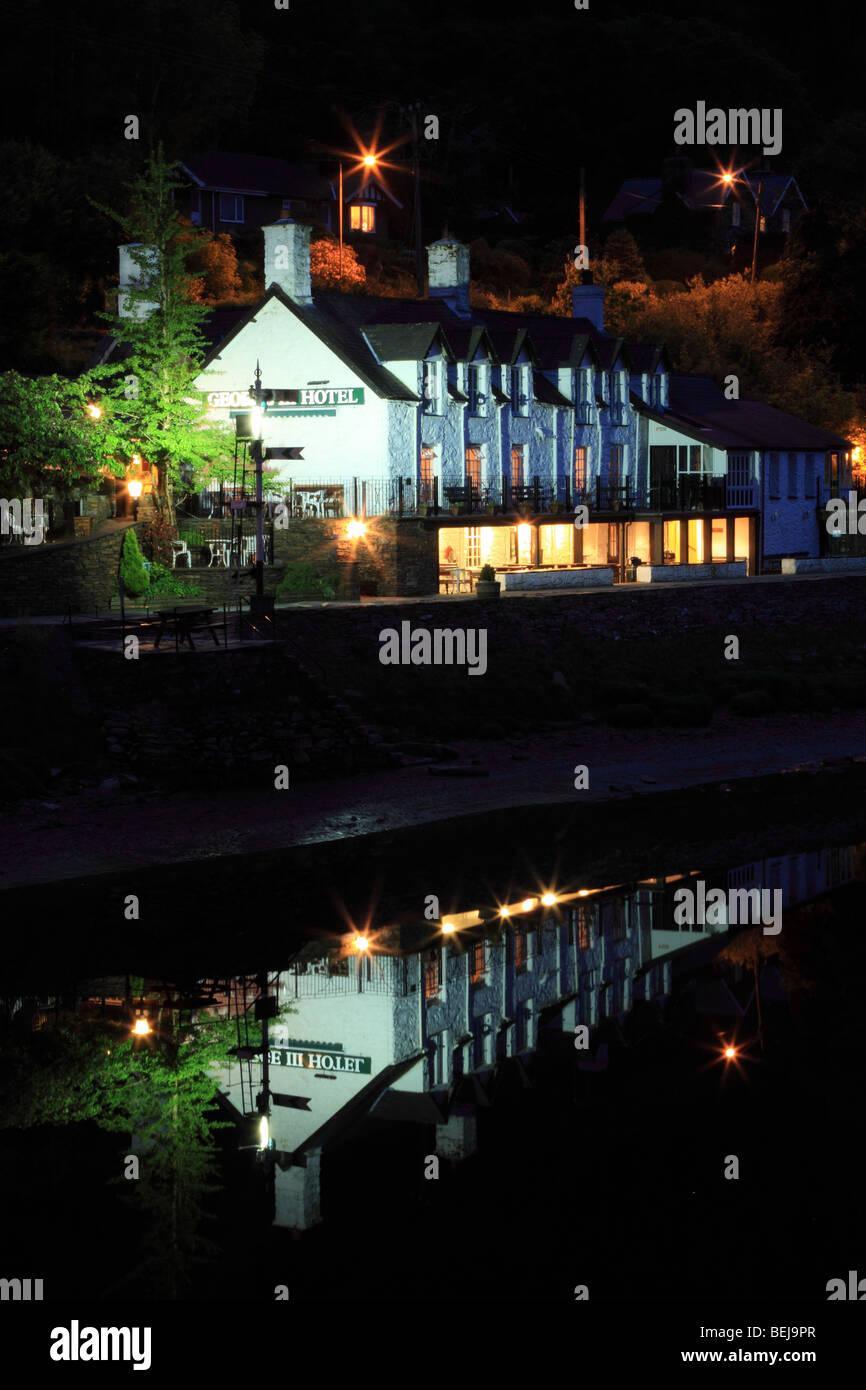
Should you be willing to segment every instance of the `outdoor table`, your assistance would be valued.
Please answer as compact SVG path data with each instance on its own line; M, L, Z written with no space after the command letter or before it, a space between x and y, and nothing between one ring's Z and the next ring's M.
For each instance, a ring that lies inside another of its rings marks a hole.
M167 610L156 610L160 621L160 627L153 646L158 650L162 638L169 625L174 629L176 651L180 642L187 641L191 650L195 650L192 634L195 631L209 631L215 645L220 646L213 622L213 617L217 610L210 608L204 609L175 607Z

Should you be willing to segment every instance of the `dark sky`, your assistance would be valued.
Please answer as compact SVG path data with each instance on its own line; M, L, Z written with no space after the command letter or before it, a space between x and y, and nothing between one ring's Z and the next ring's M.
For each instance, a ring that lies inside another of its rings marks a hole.
M595 211L628 174L652 173L672 147L673 111L696 103L783 108L784 145L775 167L809 168L834 119L862 108L863 8L833 0L804 12L781 4L757 6L737 0L709 9L690 0L670 0L662 6L591 0L589 11L576 11L571 0L538 0L521 6L490 0L424 0L292 0L289 11L276 11L271 0L235 5L219 0L139 0L132 6L114 0L0 0L4 42L0 63L3 137L31 140L72 159L123 154L122 116L140 113L143 141L159 135L175 156L206 147L294 154L309 140L346 144L339 111L370 131L381 113L386 135L402 130L395 106L415 98L441 117L442 138L428 153L428 177L458 199L470 188L485 197L509 188L526 206L542 197L556 206L566 186L569 206L575 167L586 164Z

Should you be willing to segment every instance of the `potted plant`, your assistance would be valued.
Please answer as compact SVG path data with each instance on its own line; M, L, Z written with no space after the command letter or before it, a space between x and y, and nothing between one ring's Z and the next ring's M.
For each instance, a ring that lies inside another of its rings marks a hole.
M480 571L476 587L477 597L481 599L491 599L498 598L500 594L500 582L496 580L494 567L489 564L484 564Z

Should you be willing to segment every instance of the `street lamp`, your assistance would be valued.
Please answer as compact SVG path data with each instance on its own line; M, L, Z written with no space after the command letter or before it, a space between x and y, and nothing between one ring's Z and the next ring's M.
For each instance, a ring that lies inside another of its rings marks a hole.
M738 182L745 184L755 203L755 225L752 256L750 284L754 285L756 279L758 240L761 220L761 201L763 189L763 180L759 181L757 197L752 189L751 184L747 178L738 179L731 171L724 171L721 175L721 182L729 187Z
M343 242L343 163L342 158L339 162L339 281L342 286ZM377 156L372 153L368 153L361 159L361 167L372 168L377 164Z

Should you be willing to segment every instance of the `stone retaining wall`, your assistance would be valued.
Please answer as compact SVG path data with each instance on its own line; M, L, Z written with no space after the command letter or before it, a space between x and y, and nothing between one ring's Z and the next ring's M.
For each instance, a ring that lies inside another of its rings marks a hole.
M720 562L704 564L685 564L665 566L641 565L636 567L636 580L640 583L648 583L740 578L745 578L747 574L747 561Z
M579 589L609 587L613 586L613 569L605 566L597 568L516 572L510 571L496 571L496 579L501 582L503 592L557 589Z
M837 573L866 573L866 557L858 556L856 557L826 557L818 558L806 557L782 558L781 569L782 574Z
M107 612L116 591L122 544L128 528L142 523L116 521L101 533L73 540L37 546L10 545L0 548L0 617L7 618L73 613Z

